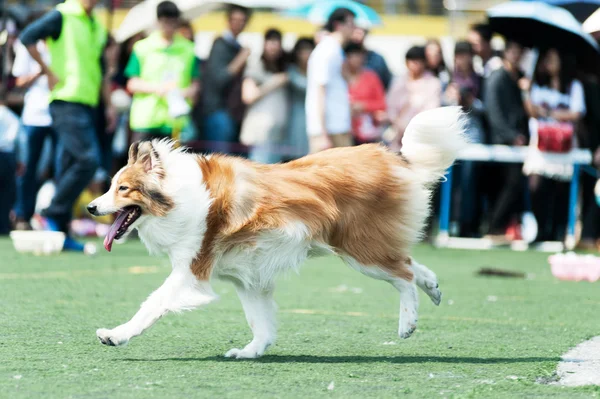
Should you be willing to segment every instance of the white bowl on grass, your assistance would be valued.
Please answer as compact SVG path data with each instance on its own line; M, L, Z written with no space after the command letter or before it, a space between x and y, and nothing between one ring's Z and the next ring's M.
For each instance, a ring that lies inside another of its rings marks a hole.
M59 253L62 251L66 236L64 232L41 231L11 231L10 234L15 250L21 253L33 253L37 255L47 255Z

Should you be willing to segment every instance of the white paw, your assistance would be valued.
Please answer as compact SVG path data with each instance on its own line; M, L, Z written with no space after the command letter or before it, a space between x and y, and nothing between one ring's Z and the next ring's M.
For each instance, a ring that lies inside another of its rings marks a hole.
M122 346L128 344L129 338L123 334L118 333L117 329L110 330L106 329L99 329L95 332L98 338L102 344L110 346Z
M430 298L433 303L437 306L439 306L442 297L442 293L439 289L437 281L433 282L427 282L425 283L426 287L425 291Z
M229 358L242 359L252 359L260 357L263 354L259 354L256 350L248 349L249 348L239 349L235 348L230 350L225 354L225 357Z
M398 333L400 338L405 339L409 338L413 334L416 329L417 325L417 315L416 311L412 310L403 310L400 316L399 329Z
M437 306L440 304L442 295L441 291L439 290L439 286L437 278L432 272L428 272L426 277L417 279L417 284L430 298L433 303Z

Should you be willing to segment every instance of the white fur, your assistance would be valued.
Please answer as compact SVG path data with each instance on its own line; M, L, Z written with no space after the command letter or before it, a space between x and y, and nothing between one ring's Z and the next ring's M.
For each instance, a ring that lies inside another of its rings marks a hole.
M401 304L399 318L399 328L398 333L401 338L405 339L410 337L416 328L418 309L418 298L414 281L410 282L393 276L384 270L376 266L371 266L363 265L353 258L349 256L342 256L343 259L347 265L367 276L376 279L386 281L399 291Z
M272 286L274 280L280 273L292 270L297 270L306 259L311 245L308 235L308 230L302 222L295 222L281 230L262 233L259 237L255 246L250 250L240 249L229 251L218 259L214 272L216 277L233 280L239 285L248 289L259 291L265 290Z
M208 282L200 282L190 270L193 259L200 251L206 228L206 221L211 203L211 196L203 181L203 177L195 156L174 148L169 141L154 141L153 145L165 174L162 189L175 203L175 208L162 218L143 215L134 224L141 238L151 253L168 253L172 263L172 273L160 288L150 295L133 318L128 322L111 330L101 329L97 331L98 338L106 345L125 345L131 338L141 334L166 313L193 309L217 299ZM242 349L231 349L225 356L236 358L253 358L261 356L276 339L275 303L273 299L274 280L281 272L296 271L308 257L335 253L331 247L312 240L306 225L299 221L294 221L280 229L261 233L252 247L237 247L222 253L216 252L211 276L232 281L235 285L253 335L252 341ZM412 182L413 186L408 190L411 194L406 200L410 214L397 226L401 234L416 243L429 210L430 184L441 176L465 144L462 115L458 107L449 107L426 112L415 117L408 127L403 140L403 153L410 163L410 167L398 167L395 173L403 183ZM413 282L394 277L375 265L362 265L353 258L340 254L349 266L370 277L388 282L399 291L401 303L398 334L407 339L416 329L418 305L417 286L424 290L437 306L441 299L436 275L424 266L412 261ZM252 186L245 181L250 171L236 170L235 193L238 200L232 211L239 216L247 213L254 201L243 202L243 198L252 198ZM105 195L94 202L101 212L114 210L112 195Z
M436 181L444 175L446 169L452 165L459 153L468 143L465 131L466 120L461 107L451 106L432 109L418 114L412 119L407 127L402 140L402 153L410 162L420 166L414 171L419 172L424 181L429 182Z
M273 288L271 287L261 290L247 289L238 285L236 288L246 315L247 321L253 333L253 340L242 350L235 348L228 351L225 356L239 359L250 358L254 358L262 356L267 348L275 342L276 334L276 321L275 317L276 309L276 305L273 299Z
M412 245L417 244L422 238L422 231L425 226L425 222L429 214L431 198L431 189L428 185L424 184L421 175L422 171L416 166L417 170L401 167L396 167L394 171L395 176L405 184L409 185L407 191L412 194L405 198L406 204L406 208L411 210L402 220L397 227L402 236L412 241Z
M91 206L96 206L98 210L98 215L104 215L116 213L120 210L116 205L114 201L114 193L117 189L116 185L119 177L128 166L126 166L120 169L113 179L110 189L103 195L97 198L90 203Z
M163 192L175 201L175 208L164 217L160 218L149 217L137 226L140 237L152 254L165 253L169 255L174 266L178 263L182 267L188 267L194 257L199 253L203 237L206 231L206 220L211 202L211 197L203 182L203 178L195 156L185 153L180 150L171 150L171 143L163 141L154 141L153 145L158 154L166 175L163 185Z
M191 272L191 263L200 250L203 236L206 230L206 219L211 201L208 191L203 183L202 174L194 157L179 150L174 150L168 141L154 141L153 145L158 154L166 175L164 181L163 190L176 204L174 208L167 216L158 218L144 215L137 220L132 226L138 230L141 239L151 254L168 253L172 264L172 272L162 286L150 295L133 318L128 322L111 330L101 329L97 331L98 338L104 343L117 346L125 344L133 337L139 335L166 313L190 310L213 301L217 298L209 283L199 281ZM110 208L113 196L105 194L93 204L105 206L100 212Z
M413 272L414 276L413 281L407 281L393 276L384 270L376 266L367 266L360 264L355 258L348 256L342 256L342 258L347 265L365 275L372 278L388 282L399 291L400 295L399 328L398 333L401 338L405 339L410 337L416 328L418 316L418 305L417 286L421 288L424 292L428 294L435 305L439 305L441 298L441 293L438 288L438 283L436 275L426 267L418 263L412 259L412 263L409 269Z
M192 310L199 306L212 302L216 297L210 285L206 282L199 282L188 267L187 271L181 267L174 268L162 286L150 295L130 321L111 330L105 329L97 329L97 335L101 342L113 346L121 346L127 344L131 338L140 335L149 328L164 315L171 311L176 313L186 310Z

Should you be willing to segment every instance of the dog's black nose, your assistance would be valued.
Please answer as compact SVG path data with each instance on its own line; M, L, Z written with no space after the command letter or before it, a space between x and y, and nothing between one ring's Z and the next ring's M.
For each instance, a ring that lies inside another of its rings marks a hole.
M92 205L88 205L87 208L88 212L93 215L96 215L97 213L97 206Z

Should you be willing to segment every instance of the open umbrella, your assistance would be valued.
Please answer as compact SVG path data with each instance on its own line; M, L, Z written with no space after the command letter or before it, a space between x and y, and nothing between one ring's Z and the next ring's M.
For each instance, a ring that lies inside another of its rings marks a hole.
M184 18L189 19L194 19L210 12L224 8L230 5L237 5L249 8L284 9L290 7L295 7L307 1L303 0L232 0L228 1L214 0L173 0L180 9ZM115 34L115 40L120 43L124 41L138 33L151 29L156 25L156 8L161 0L145 0L130 9Z
M583 22L591 15L600 8L600 0L540 0L543 2L555 6L561 7L566 9L574 15L578 21Z
M495 5L486 11L491 28L496 32L518 42L527 47L534 48L544 48L553 47L576 56L578 61L578 68L597 73L600 65L600 47L593 37L584 31L582 26L571 13L562 8L556 7L540 2L514 1Z
M314 24L321 25L325 24L333 11L338 8L348 8L356 14L355 23L360 27L366 29L373 27L382 25L382 20L375 10L363 4L350 0L315 0L296 8L291 8L282 13L288 17L305 19Z
M587 33L594 34L600 32L600 9L599 9L591 15L583 24L583 28Z

